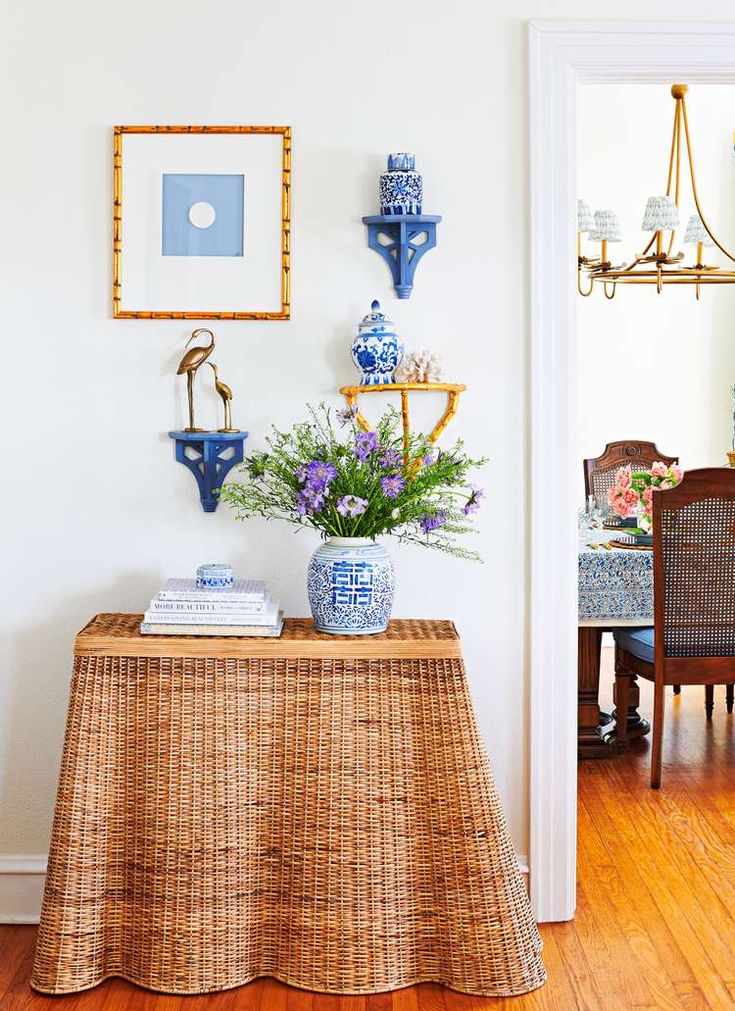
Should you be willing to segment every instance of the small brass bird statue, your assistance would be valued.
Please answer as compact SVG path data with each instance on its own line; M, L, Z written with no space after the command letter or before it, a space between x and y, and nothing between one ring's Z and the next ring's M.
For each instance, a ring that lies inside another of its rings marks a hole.
M233 394L231 388L219 379L217 367L213 361L208 362L214 373L216 391L223 401L224 413L224 427L217 430L221 433L232 433L240 431L232 427L231 404L233 398Z
M195 374L201 365L209 358L215 347L215 336L211 330L204 328L194 330L184 346L188 347L192 340L203 334L209 335L210 343L206 346L196 346L189 349L182 358L177 369L177 375L187 374L187 388L189 415L189 426L183 430L189 432L199 432L204 430L196 427L194 419L194 408L193 387Z

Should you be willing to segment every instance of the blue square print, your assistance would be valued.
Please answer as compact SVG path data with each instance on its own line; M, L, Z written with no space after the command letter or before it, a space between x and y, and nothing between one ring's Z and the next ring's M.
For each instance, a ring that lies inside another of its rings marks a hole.
M162 255L167 256L243 256L244 210L244 176L232 174L166 174L162 175Z

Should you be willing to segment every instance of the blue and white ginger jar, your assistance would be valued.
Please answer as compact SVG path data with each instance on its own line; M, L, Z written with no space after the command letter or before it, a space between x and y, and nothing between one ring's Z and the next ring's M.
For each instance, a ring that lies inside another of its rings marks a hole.
M388 155L388 170L381 174L379 182L380 211L381 215L420 215L422 210L423 188L422 175L415 170L415 157L412 153L398 152Z
M394 568L389 554L383 546L368 538L351 538L331 537L321 544L311 557L308 569L307 586L309 601L316 629L324 633L358 635L379 633L387 629L392 609L395 585Z
M372 302L371 312L366 315L361 322L351 348L351 355L356 366L360 372L360 385L364 386L394 383L396 370L402 361L404 353L404 344L393 328L393 322L380 311L380 304L377 300Z

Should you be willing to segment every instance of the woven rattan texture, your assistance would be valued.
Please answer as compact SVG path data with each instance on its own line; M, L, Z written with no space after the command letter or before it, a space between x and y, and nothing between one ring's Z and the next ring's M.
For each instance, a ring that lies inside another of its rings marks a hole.
M603 470L595 470L591 473L590 478L591 485L596 504L600 509L608 505L607 491L615 484L615 477L620 465L617 465L611 468Z
M707 498L676 510L662 509L660 517L664 568L664 636L665 654L670 657L735 656L735 501L731 499Z
M452 641L457 639L457 633L452 622L414 619L393 619L386 632L370 636L370 641L380 643L389 643L414 639L422 641L429 640ZM80 632L80 637L99 635L128 638L145 639L139 632L142 614L99 614ZM292 641L316 641L324 643L347 640L355 644L356 636L340 636L326 635L315 630L312 619L300 618L290 618L285 620L282 638Z
M226 989L266 974L303 989L336 993L379 992L433 979L466 993L518 995L544 983L541 944L473 715L460 659L303 660L186 659L76 656L65 745L32 985L45 992L75 992L116 974L160 992L193 993Z
M280 638L174 636L160 637L140 634L141 614L102 614L96 616L77 636L75 647L77 655L124 656L144 656L155 658L161 655L232 659L236 657L288 657L297 659L329 657L358 658L401 657L405 656L457 658L461 656L460 643L453 622L406 619L392 620L386 633L363 636L344 636L324 634L316 631L311 619L286 619Z

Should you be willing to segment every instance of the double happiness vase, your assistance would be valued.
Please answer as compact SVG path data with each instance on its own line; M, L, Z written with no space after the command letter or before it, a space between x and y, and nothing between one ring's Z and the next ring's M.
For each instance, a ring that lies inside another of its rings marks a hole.
M307 588L310 606L316 629L327 633L352 635L380 633L386 630L392 609L395 583L393 564L387 551L383 546L368 538L352 538L330 537L319 546L312 556L308 567Z
M361 321L351 349L352 358L360 373L360 385L367 386L394 383L396 370L404 356L404 344L393 328L393 322L380 311L380 304L377 300L372 302L371 311Z
M415 171L415 157L412 153L399 152L388 155L388 169L381 174L379 182L380 211L381 215L420 215L422 210L423 182L421 174Z

